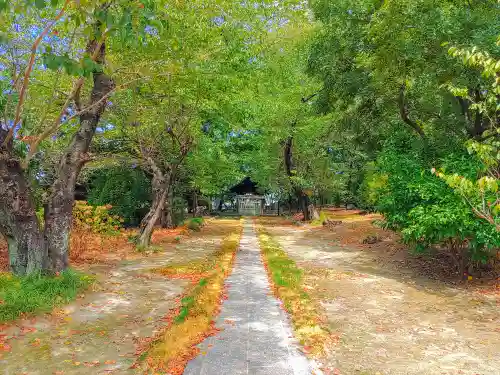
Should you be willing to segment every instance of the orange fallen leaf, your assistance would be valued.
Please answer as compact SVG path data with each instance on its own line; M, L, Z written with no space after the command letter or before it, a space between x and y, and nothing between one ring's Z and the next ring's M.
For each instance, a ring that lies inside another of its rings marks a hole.
M104 362L104 363L108 365L111 364L116 364L116 360L108 360Z

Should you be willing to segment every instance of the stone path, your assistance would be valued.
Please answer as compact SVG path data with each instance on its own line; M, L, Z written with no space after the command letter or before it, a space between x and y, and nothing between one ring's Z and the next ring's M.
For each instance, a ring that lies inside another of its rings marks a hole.
M168 280L163 276L151 273L150 269L177 262L200 259L218 249L223 239L233 229L217 223L221 227L217 233L215 224L209 234L185 239L173 249L169 247L163 252L149 257L125 261L110 270L99 265L90 269L98 275L100 291L89 292L86 297L65 307L62 316L40 316L35 319L23 320L8 326L0 326L0 334L6 338L11 350L7 352L0 351L0 375L49 375L60 374L69 375L90 374L94 375L107 374L133 375L143 373L129 367L137 360L137 348L147 344L147 340L166 324L163 319L175 305L175 297L182 293L188 280Z
M287 316L280 306L280 302L272 294L261 258L257 236L250 221L244 223L244 232L240 244L240 250L237 255L233 272L226 282L228 289L228 299L224 301L216 325L224 330L217 335L206 339L200 346L201 354L188 363L184 375L237 375L241 374L264 375L307 375L314 374L312 364L298 351Z

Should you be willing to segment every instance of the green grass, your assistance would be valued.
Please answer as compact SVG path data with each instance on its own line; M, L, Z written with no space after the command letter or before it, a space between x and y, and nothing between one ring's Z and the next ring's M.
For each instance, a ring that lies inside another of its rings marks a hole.
M49 312L56 306L64 304L73 300L77 297L78 293L87 288L94 280L93 278L76 272L71 270L68 270L55 277L48 277L39 275L35 275L24 277L17 277L7 273L0 273L0 323L17 319L23 314L31 314L36 313Z
M188 229L195 231L200 231L202 226L203 226L204 221L202 217L197 217L190 219L187 224Z
M313 220L311 223L312 225L319 226L323 224L323 222L324 222L328 219L328 215L323 211L320 212L320 216L317 220Z
M323 322L323 320L318 311L319 303L313 299L304 289L304 272L287 254L276 239L275 239L261 226L258 231L260 245L265 263L273 285L274 292L282 301L286 311L290 314L296 336L301 344L314 356L319 356L324 354L325 349L330 343L330 334L329 329Z

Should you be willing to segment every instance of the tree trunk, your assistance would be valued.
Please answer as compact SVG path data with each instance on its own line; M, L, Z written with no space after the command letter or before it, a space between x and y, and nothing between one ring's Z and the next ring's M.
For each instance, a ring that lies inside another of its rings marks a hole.
M23 171L20 162L12 153L12 140L4 147L0 147L0 232L5 238L8 244L9 262L11 271L19 276L44 270L46 265L46 256L44 243L32 198L29 184ZM0 125L0 145L2 144L7 133Z
M102 99L114 88L114 81L103 72L94 71L93 76L93 86L88 106L93 106L79 117L80 127L73 137L71 142L61 157L56 179L53 185L47 208L45 212L45 236L51 268L55 272L68 268L70 233L72 222L72 213L76 180L85 162L89 160L88 153L96 128L105 109L107 101ZM97 62L104 64L105 47L104 42L100 48L99 56ZM97 45L97 41L90 41L88 51L93 52Z
M162 216L162 228L171 229L173 229L175 226L173 222L173 216L172 212L173 206L173 193L170 188L165 203Z
M297 189L296 194L300 211L303 213L303 221L310 221L311 219L310 213L308 208L309 204L309 199L307 195L302 191Z
M320 217L319 213L314 204L310 203L308 207L309 216L311 219L312 220L319 220L320 218Z
M193 193L193 200L192 213L193 217L196 217L198 204L198 198L197 193L195 190Z
M152 184L153 196L153 201L149 211L141 222L140 227L139 237L137 242L137 246L145 248L150 246L153 230L161 215L164 208L165 202L168 196L169 182L167 178L163 175L159 169L155 166Z

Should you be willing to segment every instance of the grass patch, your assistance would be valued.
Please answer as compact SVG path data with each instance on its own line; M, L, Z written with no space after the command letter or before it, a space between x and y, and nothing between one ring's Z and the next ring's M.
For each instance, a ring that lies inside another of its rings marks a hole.
M71 270L68 270L55 277L48 277L39 275L35 275L24 277L17 277L7 273L0 273L0 322L5 322L17 319L24 314L29 314L45 312L49 312L56 306L68 303L76 298L78 294L92 283L94 279Z
M312 221L311 224L311 225L315 226L319 226L323 225L324 222L329 218L327 214L323 211L321 211L318 219Z
M322 318L318 313L318 306L304 289L303 282L303 271L298 267L294 261L289 258L278 242L271 237L261 226L258 230L258 235L261 249L265 265L269 276L272 282L275 295L282 300L285 309L290 315L295 333L295 335L304 348L304 351L314 356L319 356L324 354L326 347L332 343L332 336L327 326Z
M219 312L220 304L224 294L224 282L232 267L235 254L239 244L241 233L241 224L233 233L224 238L220 248L208 258L202 261L191 262L186 264L178 264L155 270L155 271L167 276L177 278L187 278L193 281L192 286L182 298L177 309L173 310L166 329L154 343L148 352L146 359L147 364L150 368L173 375L181 375L188 361L199 353L195 346L209 336L215 333L214 318Z
M162 252L164 249L160 246L153 245L147 246L137 245L136 248L136 252L143 254L148 254L152 253L155 254Z
M187 228L194 231L200 231L201 229L204 225L204 219L201 217L197 217L190 219L187 224Z

